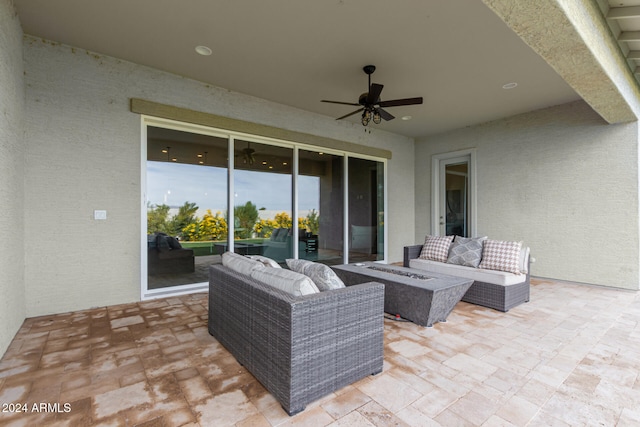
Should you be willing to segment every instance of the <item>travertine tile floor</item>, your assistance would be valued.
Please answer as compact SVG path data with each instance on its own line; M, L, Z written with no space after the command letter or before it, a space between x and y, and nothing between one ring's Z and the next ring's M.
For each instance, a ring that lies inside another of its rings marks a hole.
M460 302L446 322L427 329L410 323L385 320L385 372L360 381L314 403L296 417L288 417L268 392L207 333L206 293L27 319L0 363L0 425L113 426L289 426L525 426L628 426L640 424L640 297L639 293L534 279L531 302L503 313Z

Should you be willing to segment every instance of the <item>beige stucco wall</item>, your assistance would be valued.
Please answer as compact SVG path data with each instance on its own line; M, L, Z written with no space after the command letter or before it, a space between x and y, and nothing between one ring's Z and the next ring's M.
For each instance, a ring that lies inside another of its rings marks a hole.
M24 259L24 250L23 233L24 229L23 210L24 187L23 183L24 149L23 143L24 93L22 49L22 31L11 0L0 0L0 206L2 211L0 215L0 235L3 243L0 247L0 357L4 352L25 318Z
M608 125L582 101L515 116L511 118L462 129L418 141L416 147L416 242L421 242L430 231L431 187L431 155L475 147L477 158L477 234L505 240L521 240L530 247L536 260L532 267L532 273L538 276L631 289L639 289L638 171L638 123Z
M391 150L393 157L389 162L390 261L402 260L402 245L413 239L414 210L413 205L413 143L411 139L376 130L366 134L360 125L343 122L221 89L120 60L28 37L24 41L27 98L25 196L26 223L25 240L27 246L25 267L27 316L61 312L133 301L140 297L141 230L140 147L141 117L129 111L129 99L134 97L219 115ZM107 210L107 221L94 221L92 212L97 209Z

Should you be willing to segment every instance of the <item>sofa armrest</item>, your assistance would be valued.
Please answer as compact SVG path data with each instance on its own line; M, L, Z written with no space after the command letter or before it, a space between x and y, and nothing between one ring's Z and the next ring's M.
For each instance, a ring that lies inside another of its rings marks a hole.
M412 259L418 258L421 252L423 245L412 245L408 246L404 246L404 257L403 266L405 267L409 267L409 261Z

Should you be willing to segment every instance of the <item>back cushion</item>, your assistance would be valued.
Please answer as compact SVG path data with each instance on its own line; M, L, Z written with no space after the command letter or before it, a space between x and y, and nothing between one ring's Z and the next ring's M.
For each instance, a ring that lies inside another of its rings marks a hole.
M265 267L282 268L276 261L270 258L264 256L258 255L247 255L246 257L251 259L262 263Z
M263 269L265 265L258 261L253 260L241 255L231 252L225 252L222 256L222 264L230 269L242 274L250 275L253 270L258 268Z
M264 268L254 269L251 273L251 277L265 284L286 292L294 296L299 296L320 293L317 287L310 278L300 273L284 269Z

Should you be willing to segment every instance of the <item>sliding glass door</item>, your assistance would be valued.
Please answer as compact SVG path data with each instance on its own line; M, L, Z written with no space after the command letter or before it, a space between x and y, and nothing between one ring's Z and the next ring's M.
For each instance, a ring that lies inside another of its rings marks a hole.
M234 252L246 255L263 255L283 264L287 258L292 258L294 254L292 208L292 179L293 149L246 140L234 140L234 195Z
M207 289L209 264L219 261L219 256L227 250L244 255L261 255L271 258L285 267L287 258L302 258L328 264L341 264L346 262L381 261L385 259L385 162L361 158L340 151L329 152L288 141L269 140L213 129L189 126L153 119L146 123L144 191L146 222L143 226L146 235L143 252L144 274L142 297Z
M328 265L344 263L343 239L344 229L344 155L328 154L322 151L299 150L298 199L299 209L298 213L299 235L298 258L321 262Z
M227 239L227 152L228 140L224 138L158 127L148 126L147 131L147 153L146 174L147 192L147 289L154 290L208 281L208 267L219 250L219 242Z
M349 262L373 261L384 260L385 256L384 251L384 163L376 161L349 157L348 167L349 211Z

